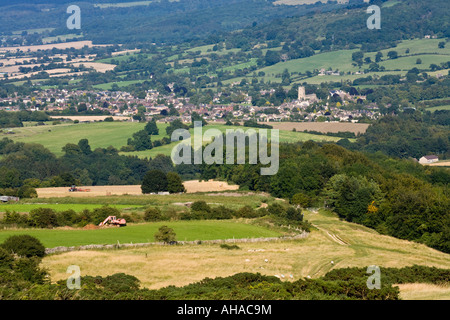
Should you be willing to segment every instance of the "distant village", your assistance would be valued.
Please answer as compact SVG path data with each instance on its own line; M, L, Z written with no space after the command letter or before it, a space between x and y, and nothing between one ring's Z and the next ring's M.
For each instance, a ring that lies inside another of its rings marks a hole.
M20 96L4 98L0 98L0 110L11 111L27 110L34 111L45 111L69 115L68 110L82 114L77 108L83 103L83 114L106 114L116 117L121 117L130 121L139 121L139 115L149 118L158 117L161 121L170 122L178 118L185 122L191 122L191 116L194 112L201 116L207 121L241 121L254 120L259 122L301 121L358 122L361 118L368 119L377 119L380 115L377 104L363 104L366 98L365 96L353 95L341 90L334 90L329 92L329 98L324 102L314 94L305 94L305 87L298 87L298 99L283 103L279 106L267 105L259 107L251 105L252 97L242 91L244 99L243 103L234 103L220 104L222 92L216 94L211 104L193 105L188 97L178 97L173 93L161 93L155 90L147 90L145 98L138 98L127 92L121 91L85 91L81 90L71 91L63 89L50 89L34 91L32 96ZM356 110L347 110L343 107L349 103L360 103L361 107ZM260 91L261 96L273 94L275 89ZM341 102L333 103L329 100L334 97L338 97Z

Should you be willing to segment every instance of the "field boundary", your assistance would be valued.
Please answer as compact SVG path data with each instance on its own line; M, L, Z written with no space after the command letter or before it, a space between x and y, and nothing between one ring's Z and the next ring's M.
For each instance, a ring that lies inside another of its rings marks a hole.
M310 234L304 230L303 232L294 236L269 237L255 238L224 239L212 240L204 240L182 241L177 241L176 244L170 244L162 242L136 243L128 243L120 244L119 241L115 244L95 245L69 246L71 247L60 246L52 248L46 248L45 251L46 254L50 254L61 253L65 252L98 249L108 249L133 248L150 246L155 245L165 246L180 245L190 245L213 244L236 243L247 243L266 242L279 241L304 239Z

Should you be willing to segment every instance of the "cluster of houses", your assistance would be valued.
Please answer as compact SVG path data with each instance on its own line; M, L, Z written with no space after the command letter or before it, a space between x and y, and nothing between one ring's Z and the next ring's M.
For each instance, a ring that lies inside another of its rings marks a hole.
M267 105L258 107L251 104L252 97L243 92L244 102L238 103L220 104L221 92L217 93L210 104L195 105L189 102L189 97L178 97L173 93L162 93L155 90L148 90L145 96L135 97L130 93L122 91L92 91L78 90L70 91L62 89L35 90L31 96L20 96L0 98L0 110L15 111L22 109L32 110L61 111L70 108L79 108L79 104L84 104L86 110L99 110L103 113L107 112L112 115L133 121L133 117L145 108L144 116L149 118L162 115L165 121L169 122L179 117L184 122L191 122L191 116L194 112L201 116L208 121L220 121L226 118L245 121L252 119L262 122L285 121L292 121L294 113L301 114L304 121L314 121L319 117L323 117L337 121L348 121L357 122L360 117L375 119L379 116L377 105L366 105L358 110L346 110L342 108L348 102L354 102L366 100L364 96L355 96L341 90L330 91L328 100L324 101L320 99L314 94L306 94L304 87L299 87L297 100L286 102L278 106ZM330 98L338 96L342 104L330 103ZM261 95L273 94L272 90L261 90ZM174 108L177 112L171 112Z

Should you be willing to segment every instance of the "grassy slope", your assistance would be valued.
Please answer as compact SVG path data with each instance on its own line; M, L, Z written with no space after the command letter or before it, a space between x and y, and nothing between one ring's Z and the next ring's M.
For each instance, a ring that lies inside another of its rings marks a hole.
M17 141L42 144L52 152L59 156L63 154L62 147L69 143L78 143L79 140L84 138L88 139L90 145L93 150L99 147L105 148L111 145L118 149L123 146L127 145L127 140L132 137L133 133L143 129L145 125L144 123L130 122L98 122L94 123L65 124L52 126L31 126L20 128L14 128L15 135L0 134L0 138L7 137ZM336 141L341 138L322 135L307 134L300 132L280 131L280 142L290 142L311 140L318 141ZM140 157L153 157L159 154L171 155L172 148L179 142L174 143L144 151L123 153L127 155L136 155ZM210 129L217 129L224 132L228 129L242 129L246 132L248 128L244 127L227 126L220 124L213 124L203 127L204 131ZM159 123L160 134L156 136L152 136L152 141L161 139L166 136L165 131L167 124ZM193 129L191 129L191 136L193 133Z
M49 208L58 211L74 210L76 212L80 212L85 209L92 210L103 206L103 204L76 204L72 203L64 204L55 203L45 204L36 204L21 203L17 204L0 204L0 213L8 211L13 212L11 211L20 212L30 212L31 210L43 207L44 208ZM132 208L137 206L122 204L117 205L113 204L109 206L116 208L123 209ZM42 202L42 199L39 200Z
M302 240L261 243L239 243L240 250L225 250L216 245L183 246L165 247L154 246L145 248L108 251L85 251L65 253L44 258L43 265L49 269L53 280L67 279L66 269L69 264L78 264L84 275L100 275L104 276L118 272L125 272L139 278L145 287L158 288L169 285L181 286L208 277L228 276L240 272L258 272L268 275L285 275L286 279L290 279L290 274L294 280L308 276L319 277L334 268L375 265L382 267L401 267L415 264L450 268L450 256L419 244L381 235L372 230L359 225L341 221L333 215L323 212L317 213L307 212L305 217L320 229L311 232L308 238ZM348 244L339 244L332 236L337 236ZM450 298L447 293L446 298Z
M52 229L6 230L0 232L0 242L2 242L8 237L12 235L23 234L27 234L40 239L44 246L50 248L60 246L73 246L93 244L139 243L154 242L154 234L157 233L159 227L166 225L175 230L177 240L186 240L184 241L242 238L275 237L281 235L278 232L262 227L251 225L230 220L220 221L212 221L204 220L202 221L168 221L151 223L129 224L128 226L120 228L108 228L93 230L84 230L80 229L72 230Z

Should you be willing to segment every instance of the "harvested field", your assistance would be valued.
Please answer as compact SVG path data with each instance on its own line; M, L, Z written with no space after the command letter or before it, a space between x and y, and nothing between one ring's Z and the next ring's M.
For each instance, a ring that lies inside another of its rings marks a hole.
M88 121L102 121L106 118L112 116L58 116L53 118L57 119L61 119L61 118L66 119L73 120L71 121L77 120L81 122ZM131 119L130 117L114 116L111 117L115 120L127 120Z
M437 162L428 164L424 164L424 165L429 166L437 166L450 167L450 161L443 161L441 162Z
M76 63L72 63L73 66L78 67L81 65L83 65L87 68L93 68L95 71L105 73L103 72L109 71L113 71L116 66L116 65L104 63L94 62L78 62Z
M131 49L133 50L129 49L131 50L126 50L114 52L111 53L111 56L115 56L126 55L128 53L135 53L140 52L140 49Z
M74 41L72 42L61 43L53 44L38 45L30 46L5 47L0 48L0 52L12 52L21 51L25 52L29 51L34 52L41 50L50 50L54 48L59 49L64 49L71 48L80 49L85 46L92 47L104 47L110 45L96 45L92 44L92 41Z
M91 190L88 192L69 192L69 187L40 188L36 188L39 198L62 197L93 197L115 195L142 195L141 189L141 185L113 185L111 186L97 186L79 187L89 189ZM224 191L231 190L236 190L240 187L236 185L230 185L226 182L218 181L201 181L194 180L183 182L188 193Z
M281 122L279 123L269 123L274 129L285 130L291 130L296 129L296 131L306 131L304 130L312 131L316 131L324 133L353 132L356 134L365 132L369 126L369 124L358 123L330 122Z
M276 129L284 131L291 131L295 128L299 133L306 130L311 131L315 131L323 133L353 132L356 134L361 133L365 133L370 124L361 123L341 122L258 122L261 124L267 124L273 127L273 129ZM217 125L221 123L220 121L217 121ZM242 128L245 130L248 128ZM241 123L242 126L242 120Z

